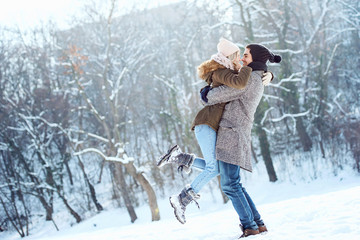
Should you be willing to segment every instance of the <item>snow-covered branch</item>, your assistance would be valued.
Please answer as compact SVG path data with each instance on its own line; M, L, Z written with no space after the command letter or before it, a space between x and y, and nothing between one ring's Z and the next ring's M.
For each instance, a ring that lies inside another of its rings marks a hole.
M24 119L27 120L40 120L45 123L49 126L51 127L58 128L63 131L65 132L65 131L59 124L55 123L51 123L49 122L45 119L41 117L37 116L26 116L20 113L19 115Z
M274 109L274 107L270 107L270 108L265 111L267 112L265 112L263 117L261 121L261 124L262 126L269 112Z
M99 140L106 143L109 143L109 140L96 134L91 133L83 131L84 130L69 129L69 131L77 133L83 134L88 136Z
M346 113L340 105L337 100L342 94L342 92L339 92L336 96L333 101L334 101L334 102L338 107L343 114L347 115L349 113Z
M7 144L1 142L0 145L0 151L4 151L8 149L8 148Z
M274 131L272 131L266 128L267 127L262 127L262 128L267 134L272 135L276 132Z
M124 67L120 74L115 83L115 88L114 88L110 97L110 100L118 99L117 98L118 93L121 88L120 84L123 77L128 70L126 67Z
M77 156L87 153L95 153L101 156L104 160L109 161L115 162L119 162L123 164L127 164L130 162L134 161L134 158L130 157L129 157L124 153L123 153L122 157L113 157L107 156L99 150L95 148L87 148L79 152L75 152L74 155ZM117 151L119 152L123 152L124 151Z
M330 1L331 0L324 0L323 4L322 5L322 10L321 15L317 18L317 22L315 27L313 31L312 30L312 34L310 37L306 42L306 49L309 49L312 44L314 40L316 35L317 35L320 30L320 28L324 22L325 17L329 10L328 5Z
M306 112L294 114L285 114L282 116L278 118L272 119L271 120L271 121L276 122L278 122L284 119L285 118L289 117L295 119L297 117L301 117L307 115L310 111L310 109L306 111Z
M329 109L327 109L325 110L329 113L332 113L334 109L334 106L331 104L324 101L321 102L327 105Z
M328 42L331 42L331 40L335 39L335 38L340 36L343 35L344 32L357 31L358 31L358 28L356 27L352 27L350 28L345 28L341 30L337 30L334 34L326 38L327 43Z
M105 120L105 117L101 115L100 114L92 103L91 101L84 91L84 90L81 89L81 86L80 81L77 81L78 86L81 94L82 94L83 98L87 103L90 108L90 112L92 112L101 123Z
M267 85L273 87L278 88L287 92L291 92L291 90L282 86L281 86L278 84L273 84L269 83L269 85Z
M41 117L37 116L26 116L22 114L19 115L24 119L29 120L39 120L43 122L47 125L54 128L58 128L60 130L70 138L68 133L60 124L56 123L51 123L49 122L45 119ZM99 140L108 144L109 140L105 138L95 134L86 132L82 130L70 129L68 130L71 132L73 132L87 135L88 136ZM26 131L26 129L22 128L24 129L16 129L19 130ZM70 140L72 140L71 138Z
M330 67L333 61L335 53L338 47L341 43L337 43L334 48L331 55L326 69L324 73L324 75L327 75L329 72Z
M310 92L321 91L321 88L319 87L311 87L313 88L309 88L304 91L305 92Z
M154 75L154 78L164 83L171 89L175 91L179 91L178 90L175 84L172 82L166 80L162 77L160 77L156 75Z
M266 102L267 101L270 99L273 99L278 100L283 102L284 100L281 98L277 96L265 94L263 94L263 96Z
M296 119L297 117L301 117L306 115L310 113L310 109L306 111L306 112L294 114L285 114L282 116L278 118L271 119L272 122L278 122L288 117L292 119L293 121L293 132L295 135L296 131Z
M280 49L275 51L277 52L275 53L287 53L295 55L297 54L301 54L305 51L304 50L300 50L284 49Z
M302 72L298 72L296 73L292 73L288 78L284 78L280 80L281 81L275 84L271 83L268 85L272 87L280 88L288 92L290 91L290 90L281 86L283 83L288 82L301 82L302 80Z
M32 124L28 121L29 119L22 114L20 112L19 116L25 121L25 124L23 125L25 130L31 135L33 139L36 139L36 137L33 130L34 130Z
M243 23L235 21L224 21L219 23L208 27L210 32L212 30L213 30L217 28L223 27L225 25L233 25L242 27L244 26Z

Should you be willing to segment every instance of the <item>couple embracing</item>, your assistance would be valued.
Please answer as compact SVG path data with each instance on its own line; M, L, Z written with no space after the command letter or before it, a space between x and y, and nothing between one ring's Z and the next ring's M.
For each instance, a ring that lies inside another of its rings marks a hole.
M251 132L255 112L264 92L264 88L273 78L273 74L267 71L267 61L279 63L282 57L274 54L264 46L259 44L248 44L241 59L239 46L221 37L217 47L217 53L211 56L211 59L204 62L198 67L198 76L209 84L201 90L201 101L205 107L198 112L193 122L192 129L203 154L203 158L197 157L193 154L182 152L178 145L173 146L159 160L157 164L160 167L171 163L177 165L179 170L189 173L193 166L202 170L200 174L178 194L170 197L170 203L174 210L175 217L183 225L186 221L185 214L186 206L192 202L196 203L200 197L199 193L203 186L216 176L220 175L220 182L222 190L230 199L239 217L242 233L241 238L266 232L267 229L251 198L242 185L240 180L240 169L252 172L251 155ZM243 67L239 62L242 61Z

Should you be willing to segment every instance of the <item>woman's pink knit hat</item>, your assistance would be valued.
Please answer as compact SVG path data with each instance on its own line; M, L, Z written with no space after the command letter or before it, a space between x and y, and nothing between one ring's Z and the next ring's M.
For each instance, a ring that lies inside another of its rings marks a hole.
M217 46L217 50L218 50L217 54L215 54L211 56L211 60L213 60L227 68L234 70L234 65L232 61L228 58L227 57L238 51L240 51L239 47L230 41L223 38L220 38L219 42Z
M230 41L224 38L220 38L219 42L217 46L218 53L219 52L223 54L223 55L227 57L234 53L238 51L240 51L239 47Z

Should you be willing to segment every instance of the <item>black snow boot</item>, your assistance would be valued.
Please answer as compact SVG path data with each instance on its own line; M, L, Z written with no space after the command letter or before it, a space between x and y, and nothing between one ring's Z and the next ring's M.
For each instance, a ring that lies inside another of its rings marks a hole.
M160 157L157 164L158 167L161 167L167 164L174 163L178 164L178 171L183 171L183 170L188 174L190 173L191 169L191 165L192 165L195 158L194 154L183 153L177 144L169 149L167 153Z
M196 200L200 198L200 195L194 192L190 185L187 185L181 192L179 195L174 195L169 198L171 206L174 208L174 212L175 216L180 223L185 224L186 222L185 214L186 206L192 202L193 200L197 205L200 209L199 205Z

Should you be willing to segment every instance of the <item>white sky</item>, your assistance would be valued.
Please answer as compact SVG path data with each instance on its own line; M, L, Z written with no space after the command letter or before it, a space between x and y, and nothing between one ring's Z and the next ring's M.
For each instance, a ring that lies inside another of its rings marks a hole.
M19 26L20 28L29 27L39 24L42 21L47 21L48 19L52 19L59 22L59 26L63 26L67 24L65 19L67 19L76 12L80 5L80 0L61 0L57 1L51 0L0 0L1 5L0 12L0 24L4 26Z
M78 13L85 2L89 3L92 1L80 0L0 0L0 26L6 26L13 27L17 26L21 29L25 29L29 27L33 27L42 22L46 22L51 19L57 22L59 27L68 27L72 16ZM181 0L120 0L120 4L131 5L148 5L155 6L160 4L177 2ZM101 0L105 2L107 0ZM124 6L121 6L122 9Z

